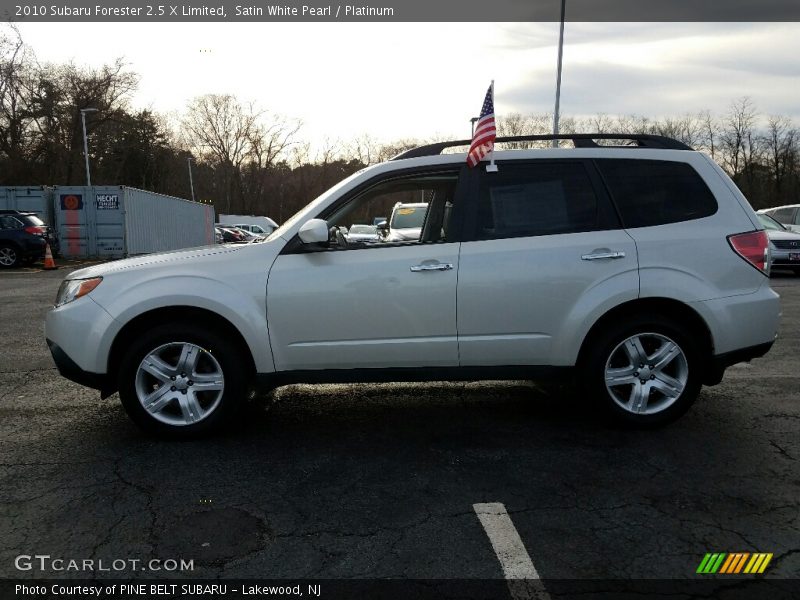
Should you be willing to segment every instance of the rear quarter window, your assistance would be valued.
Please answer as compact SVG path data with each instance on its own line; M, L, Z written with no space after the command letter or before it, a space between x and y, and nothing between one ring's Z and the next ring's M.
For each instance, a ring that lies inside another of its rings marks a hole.
M596 163L619 211L624 227L631 228L654 226L703 218L715 214L718 208L716 199L699 174L689 164L669 161L600 159Z

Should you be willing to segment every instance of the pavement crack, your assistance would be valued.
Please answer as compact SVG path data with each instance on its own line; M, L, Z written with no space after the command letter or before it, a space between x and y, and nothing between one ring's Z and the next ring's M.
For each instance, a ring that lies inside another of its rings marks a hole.
M779 451L779 453L788 459L792 461L796 461L796 459L792 456L782 447L774 441L773 440L769 440L770 445L772 446Z
M158 515L153 505L154 501L152 488L136 483L125 478L121 473L120 464L122 457L114 461L114 474L121 483L137 491L146 497L146 509L150 516L150 525L147 537L147 542L151 549L151 555L155 552L156 545L155 538L155 532Z

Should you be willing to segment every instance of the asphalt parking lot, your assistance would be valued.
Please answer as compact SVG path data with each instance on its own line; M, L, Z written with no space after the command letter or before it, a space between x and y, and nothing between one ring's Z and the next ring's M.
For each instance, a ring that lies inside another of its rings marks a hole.
M721 385L704 389L696 406L674 425L655 431L617 431L595 421L566 389L523 382L500 383L290 386L276 391L271 402L254 403L238 431L205 441L163 442L143 436L125 415L116 396L101 402L98 394L59 377L43 339L43 318L66 271L41 272L34 270L0 273L0 578L80 575L17 570L14 559L21 554L74 558L193 558L192 573L123 572L124 577L397 578L503 578L502 568L472 505L483 503L503 503L542 581L578 579L690 579L707 552L774 552L764 578L800 579L800 277L776 275L772 286L782 295L783 317L779 339L767 357L729 369ZM742 579L718 579L719 586L740 586Z

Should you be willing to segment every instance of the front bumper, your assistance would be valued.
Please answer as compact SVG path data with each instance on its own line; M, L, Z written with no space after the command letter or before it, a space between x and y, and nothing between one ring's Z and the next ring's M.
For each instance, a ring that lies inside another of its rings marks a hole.
M64 377L81 385L102 391L108 389L108 377L103 374L89 372L84 370L68 356L64 350L54 342L47 338L47 343L54 361L60 374Z
M800 249L794 251L782 250L771 250L771 265L779 267L795 267L800 268L800 260L790 260L790 255L800 255Z

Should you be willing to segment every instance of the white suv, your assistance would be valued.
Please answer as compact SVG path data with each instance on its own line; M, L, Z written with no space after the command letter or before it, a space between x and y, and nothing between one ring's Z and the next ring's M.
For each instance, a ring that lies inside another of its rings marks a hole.
M313 201L261 243L208 247L122 260L75 271L63 283L46 322L46 339L62 375L100 390L103 398L118 390L126 411L145 430L178 437L213 431L235 413L252 383L265 388L298 382L518 379L573 373L591 400L622 421L645 426L665 423L685 412L703 385L718 384L729 365L765 354L774 342L780 314L779 298L769 285L768 238L747 201L721 169L705 155L667 137L590 134L569 136L576 148L496 151L497 172L467 167L464 154L440 154L443 149L470 141L431 144L354 174ZM419 240L349 242L343 232L348 223L370 222L397 204L423 200L428 205ZM632 139L629 146L598 146L597 139Z

